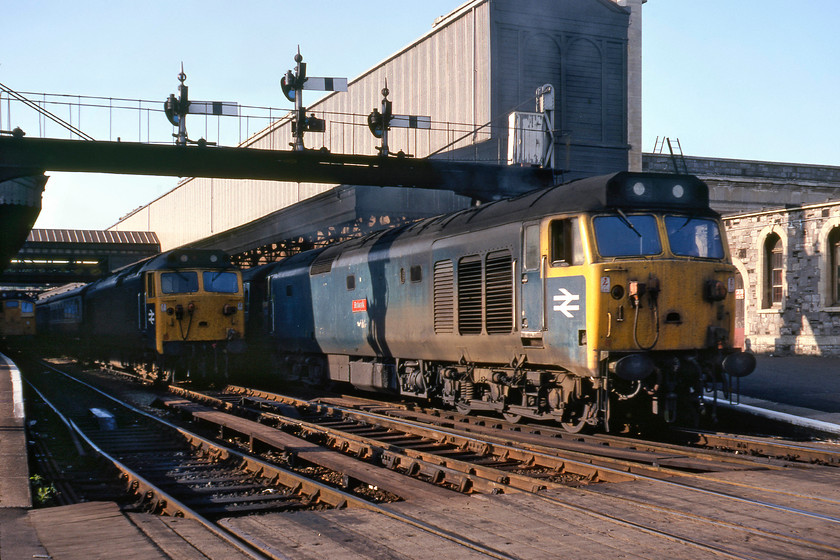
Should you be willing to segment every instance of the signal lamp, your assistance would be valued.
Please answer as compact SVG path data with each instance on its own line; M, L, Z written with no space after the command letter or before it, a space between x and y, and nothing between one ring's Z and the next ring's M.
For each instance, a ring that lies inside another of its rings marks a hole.
M372 112L368 116L368 124L369 128L372 133L376 138L381 139L383 134L384 129L383 122L383 116L375 107Z
M286 75L281 78L281 88L284 94L289 101L295 102L296 90L296 80L294 75L289 70Z

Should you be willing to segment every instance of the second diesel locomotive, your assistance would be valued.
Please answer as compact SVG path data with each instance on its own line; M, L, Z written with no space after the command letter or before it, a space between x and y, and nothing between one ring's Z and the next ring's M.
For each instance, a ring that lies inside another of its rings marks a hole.
M244 352L244 334L243 295L241 275L224 252L208 250L173 250L126 267L96 282L46 295L38 302L37 319L40 334L46 339L73 345L73 353L87 360L114 361L141 369L157 378L164 378L173 374L221 377L226 376L228 354Z
M434 218L305 253L244 273L250 292L249 332L268 344L284 375L313 382L340 381L365 389L441 400L464 411L495 411L514 421L523 417L558 420L569 432L595 425L605 429L655 419L667 422L695 418L703 407L703 390L752 371L755 358L733 347L735 268L731 263L719 215L709 208L708 187L696 177L624 172L582 180Z
M0 293L0 339L18 339L22 337L32 337L36 335L35 302L34 298L22 292L16 291L5 291Z

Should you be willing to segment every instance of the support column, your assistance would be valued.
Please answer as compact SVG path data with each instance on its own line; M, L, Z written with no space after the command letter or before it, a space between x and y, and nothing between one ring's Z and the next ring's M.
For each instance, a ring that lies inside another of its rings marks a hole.
M616 0L618 4L630 10L630 22L628 32L627 65L627 141L630 147L628 157L628 171L641 171L642 167L642 4L647 0Z

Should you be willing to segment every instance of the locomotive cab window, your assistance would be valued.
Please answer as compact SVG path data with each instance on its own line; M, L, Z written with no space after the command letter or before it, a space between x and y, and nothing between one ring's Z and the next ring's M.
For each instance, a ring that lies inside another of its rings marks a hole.
M550 253L552 266L561 266L578 265L583 264L583 249L578 227L578 218L570 218L572 219L556 220L552 221L549 228L550 238Z
M353 275L350 275L346 276L346 287L348 291L351 291L355 289L355 276Z
M204 290L208 292L219 293L236 293L239 291L237 274L233 272L205 271L202 274L203 278Z
M163 294L193 293L198 291L198 278L196 272L165 272L160 274L161 282L161 290Z
M665 222L669 243L673 255L704 258L723 259L724 251L719 228L716 221L708 218L698 218L682 216L666 216Z
M539 268L540 262L540 253L539 236L540 230L538 224L532 224L526 226L523 233L523 266L525 270L535 270Z
M594 219L593 223L598 251L602 257L635 257L661 254L662 250L656 219L653 215L627 215L620 211L617 215L599 216Z
M22 302L21 303L21 313L24 314L30 314L34 312L34 305L32 302L24 301Z
M146 273L147 289L147 297L151 298L155 298L155 294L154 273Z

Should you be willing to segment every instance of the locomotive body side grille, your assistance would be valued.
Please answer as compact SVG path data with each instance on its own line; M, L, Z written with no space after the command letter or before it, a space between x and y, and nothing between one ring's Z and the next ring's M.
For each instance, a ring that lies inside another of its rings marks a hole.
M486 291L485 313L486 321L486 329L488 334L510 334L513 329L513 294L512 261L511 254L507 251L501 251L488 254L486 261L485 277Z
M323 253L315 258L310 267L310 276L331 272L332 264L337 257L339 253L335 252L328 252L330 253L325 255Z
M478 255L462 258L459 263L458 274L458 310L459 334L481 334L482 330L482 262Z
M444 334L454 332L454 282L453 265L451 260L437 261L434 268L434 332Z

